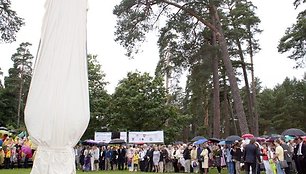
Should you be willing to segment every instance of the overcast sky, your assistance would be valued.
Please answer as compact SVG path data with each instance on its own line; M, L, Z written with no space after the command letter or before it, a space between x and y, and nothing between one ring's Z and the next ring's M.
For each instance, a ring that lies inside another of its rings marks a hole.
M113 92L119 80L126 77L127 72L136 70L149 72L153 75L159 58L156 44L157 38L157 32L149 34L148 39L142 46L143 52L135 57L132 61L124 55L125 51L119 44L114 42L114 28L116 21L116 17L112 14L113 6L121 1L119 0L89 0L88 23L88 52L92 54L97 54L103 70L106 74L106 80L110 83L107 87L108 92ZM286 55L282 55L277 52L277 44L279 40L283 35L286 28L295 22L298 11L294 10L291 0L253 0L253 2L258 8L257 13L262 21L260 28L264 30L259 37L262 50L254 57L255 76L260 78L264 87L273 88L276 84L281 83L287 77L301 79L305 71L304 69L297 70L292 68L295 64L295 62L286 58ZM10 44L0 44L0 67L6 76L8 69L12 66L11 55L16 52L16 49L21 42L28 42L32 43L31 53L35 56L37 51L42 20L44 13L44 0L11 0L13 9L17 12L19 16L24 18L26 24L17 35L17 41Z

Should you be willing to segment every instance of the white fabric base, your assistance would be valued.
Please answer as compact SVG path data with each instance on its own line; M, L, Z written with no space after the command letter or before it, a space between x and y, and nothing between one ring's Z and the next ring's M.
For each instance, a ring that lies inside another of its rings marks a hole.
M75 174L76 170L75 165L71 165L76 163L75 162L75 157L74 153L73 148L56 148L38 147L35 157L35 159L31 173L32 174L50 174L48 173L57 174ZM40 166L45 166L43 167Z

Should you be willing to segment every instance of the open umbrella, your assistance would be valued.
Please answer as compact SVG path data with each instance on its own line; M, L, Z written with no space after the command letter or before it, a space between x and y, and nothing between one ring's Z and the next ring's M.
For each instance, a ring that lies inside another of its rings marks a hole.
M247 139L255 138L254 137L254 135L252 134L246 134L242 135L242 138Z
M98 142L97 146L102 147L103 146L107 146L108 144L104 142Z
M273 137L280 138L283 136L279 134L272 134L268 137Z
M84 145L97 145L98 143L99 142L89 139L84 141L81 143Z
M204 139L200 139L194 142L195 145L199 145L204 143L208 141L206 138L202 138Z
M291 136L306 136L306 133L300 129L295 128L292 128L288 129L282 132L282 136L288 135Z
M221 141L217 144L222 145L226 145L226 142L225 141Z
M294 136L286 135L284 136L285 142L288 142L296 138Z
M9 131L5 130L0 130L0 134L5 135L3 134L9 135L10 134Z
M217 138L216 138L210 138L208 139L210 142L219 143L221 140Z
M197 141L201 139L207 139L205 137L201 136L196 136L190 140L193 141Z
M4 130L8 131L9 129L5 127L0 127L0 130Z
M24 144L21 148L21 151L25 154L30 155L28 154L32 154L32 151L30 147L25 145Z
M107 144L125 144L126 142L124 140L120 139L113 139Z
M17 135L19 138L27 137L27 135L26 131L23 131Z
M262 142L266 141L266 138L258 137L254 138L257 140L255 141Z
M236 135L230 135L232 136L228 136L225 140L226 141L232 142L237 141L241 139L242 138Z
M263 138L268 139L269 137L269 135L261 135L260 138Z

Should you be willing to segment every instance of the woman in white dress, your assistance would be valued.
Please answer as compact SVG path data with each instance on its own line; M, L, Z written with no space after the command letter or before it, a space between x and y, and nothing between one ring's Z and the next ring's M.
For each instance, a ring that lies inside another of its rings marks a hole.
M154 147L153 155L153 159L154 169L156 173L158 172L160 157L160 152L157 146Z
M204 160L202 162L202 167L204 170L204 174L207 174L208 173L209 163L209 153L207 147L205 146L200 155Z

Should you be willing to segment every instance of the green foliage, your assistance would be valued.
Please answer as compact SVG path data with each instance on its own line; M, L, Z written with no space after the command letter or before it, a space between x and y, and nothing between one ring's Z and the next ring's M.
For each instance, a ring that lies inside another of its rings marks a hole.
M258 99L260 116L260 129L262 134L265 131L269 133L274 130L279 133L288 128L299 128L305 131L306 114L306 105L305 101L306 95L306 78L299 80L286 78L283 83L278 85L273 89L266 89L260 94Z
M11 1L9 0L1 0L0 3L0 36L1 34L0 42L12 42L16 40L16 34L24 24L24 19L21 18L17 16L17 13L11 9Z
M90 121L87 129L83 136L84 139L93 139L94 132L97 131L102 131L106 126L107 122L105 118L108 113L109 104L110 100L110 96L105 89L107 82L105 82L105 74L101 71L101 66L97 60L97 56L95 55L89 55L87 56L88 64L88 81L89 87L90 109Z
M113 13L121 17L117 21L116 30L115 34L116 36L115 40L119 42L123 46L127 49L127 55L131 57L133 53L138 53L137 42L144 42L146 33L152 29L153 19L152 21L153 16L151 16L152 12L151 5L151 1L142 2L138 0L124 0L118 5L114 7Z
M254 37L259 34L263 31L258 28L259 23L262 21L256 16L255 11L257 7L253 5L251 1L244 0L240 1L232 0L226 0L225 3L225 9L226 7L223 20L227 39L228 37L229 46L229 50L232 57L238 57L241 50L243 55L250 53L252 48L253 54L260 50L258 40ZM246 46L240 50L239 51L239 47ZM247 42L249 44L243 44Z
M185 116L181 115L179 111L179 108L173 105L167 105L166 89L164 87L163 80L159 77L153 78L148 73L130 72L127 77L120 81L112 97L112 100L110 108L111 112L109 120L109 129L114 131L117 130L140 131L153 130L165 130L166 137L173 140L178 134L178 132L181 128L181 124L184 120ZM167 121L169 126L165 126Z
M294 6L297 8L299 6L303 3L306 3L306 0L295 0L294 2Z
M29 51L30 43L26 42L27 43L21 43L19 47L17 48L17 52L12 55L11 59L13 62L13 67L9 69L9 74L4 80L4 84L5 88L0 89L0 119L7 125L11 125L16 126L17 115L18 109L18 101L20 93L21 95L21 116L23 116L23 111L26 101L28 92L30 85L32 73L32 63L33 55ZM19 90L22 84L22 91Z
M287 52L291 54L287 57L296 61L296 68L305 66L306 54L306 32L305 34L306 28L306 10L303 11L298 14L297 19L297 20L295 24L294 24L285 31L285 35L281 38L278 47L278 52L283 53ZM300 5L301 1L302 0L297 0L294 4L296 7ZM302 2L305 3L305 1Z

